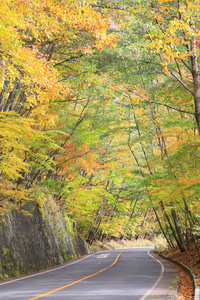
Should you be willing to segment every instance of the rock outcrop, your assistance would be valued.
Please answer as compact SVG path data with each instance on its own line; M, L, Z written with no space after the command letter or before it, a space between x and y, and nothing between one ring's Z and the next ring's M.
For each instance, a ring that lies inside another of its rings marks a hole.
M54 201L50 201L50 206L48 203L43 210L35 202L28 202L24 208L24 212L16 210L11 211L6 215L5 215L0 223L0 279L4 279L10 277L28 273L44 269L67 261L91 252L88 246L73 229L73 225L69 218L62 213Z

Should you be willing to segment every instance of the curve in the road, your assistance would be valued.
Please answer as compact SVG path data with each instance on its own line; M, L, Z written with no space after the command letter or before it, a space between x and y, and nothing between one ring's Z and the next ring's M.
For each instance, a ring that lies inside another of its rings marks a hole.
M117 256L114 262L105 268L104 268L99 271L87 276L80 279L71 283L56 289L52 290L48 292L37 296L29 299L27 300L35 300L43 297L53 293L59 291L68 287L76 284L82 281L92 277L108 269L117 263L118 260L120 256L123 252L128 251L126 250L122 251L117 255Z
M149 289L146 293L140 300L145 300L150 294L158 284L163 276L164 272L164 265L158 260L150 254L150 251L148 251L148 253L153 259L159 263L161 267L161 271L160 275L153 286Z
M153 252L149 254L149 250L153 250L153 247L139 247L135 248L118 249L100 252L92 254L75 261L44 271L3 282L0 283L0 300L32 300L43 299L60 300L64 299L77 300L140 300L165 299L165 295L169 295L169 288L174 277L174 270L170 268L169 263L157 260L157 256Z

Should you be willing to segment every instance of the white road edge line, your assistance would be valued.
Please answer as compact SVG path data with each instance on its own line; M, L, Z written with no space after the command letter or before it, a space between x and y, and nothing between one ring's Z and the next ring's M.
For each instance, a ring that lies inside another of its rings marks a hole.
M15 279L0 283L0 287L2 285L4 285L25 279L33 277L47 273L52 272L56 270L64 268L81 261L89 257L98 253L97 251L97 253L93 253L88 255L87 256L75 261L76 262L72 262L59 267L55 267L52 269L45 271L40 271L36 273L31 275L27 275L27 276L25 275L19 278ZM104 251L103 251L101 252L106 252ZM108 249L107 251L109 251Z
M60 269L64 268L81 261L95 254L90 254L85 257L78 260L74 262L69 263L59 267L54 267L56 268L45 271L41 271L31 275L25 276L12 280L10 280L6 282L0 283L0 286L3 285L9 284L14 282L22 280L33 277L47 273L55 271L59 269Z
M150 254L150 249L148 252L149 257L150 256L161 265L161 272L159 277L156 281L154 285L153 284L152 288L149 289L146 293L140 300L145 300L154 289L157 285L161 279L163 275L164 271L164 266L160 261L156 259Z

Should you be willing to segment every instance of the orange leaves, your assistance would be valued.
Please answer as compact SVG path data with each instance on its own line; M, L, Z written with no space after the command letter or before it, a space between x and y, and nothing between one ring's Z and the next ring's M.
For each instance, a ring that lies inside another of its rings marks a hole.
M76 48L76 52L80 52L84 54L85 55L92 54L93 52L93 50L91 46L89 45L87 46L82 46L77 49Z
M88 175L95 174L96 174L100 166L97 160L95 152L94 152L88 147L87 146L84 152L84 148L80 150L82 150L83 151L82 156L78 157L76 161L79 166L79 168L84 170Z
M190 43L195 37L198 38L199 34L199 11L198 6L199 4L194 1L186 3L186 1L180 2L178 6L175 5L169 1L155 1L154 5L151 7L151 11L146 11L150 18L155 19L156 27L152 26L147 35L150 41L148 43L148 47L160 55L161 60L166 63L170 64L174 58L184 59L191 55L191 47ZM166 68L166 73L168 73Z
M2 63L0 65L1 88L3 88L6 78L9 78L9 91L11 92L17 81L24 93L22 102L20 92L16 96L16 103L18 103L18 109L21 105L21 111L30 111L32 116L37 119L41 126L47 126L44 124L53 124L57 118L50 113L49 108L50 103L58 100L70 99L74 97L75 93L70 84L62 79L63 72L66 77L71 74L67 69L63 70L59 64L59 72L55 69L55 64L51 61L56 47L61 47L63 52L62 55L69 57L81 52L85 55L92 54L94 50L102 50L105 46L113 48L118 39L117 35L108 35L107 29L110 27L110 17L94 10L90 2L80 4L75 1L68 1L50 0L46 1L36 0L8 0L0 4L0 8L2 12L0 19L0 32L1 54ZM54 57L59 58L58 53Z
M82 170L83 172L88 175L86 176L95 175L100 167L100 166L97 159L98 155L97 155L96 151L91 149L89 144L83 144L79 147L77 143L76 142L72 142L67 144L63 147L64 149L57 157L56 162L57 166L60 166L60 174L73 179L76 175L78 170L81 174Z
M96 48L101 49L106 46L113 47L118 38L117 35L108 35L107 30L110 26L110 16L102 15L98 12L94 10L90 4L83 4L81 5L75 1L65 2L67 1L49 0L50 1L32 0L25 1L17 0L16 1L8 0L3 5L1 11L3 13L0 18L0 23L3 27L1 34L4 36L4 46L9 43L9 47L13 47L13 41L25 43L27 46L32 45L39 47L42 43L63 40L73 40L83 36L84 32L87 32L93 36L93 43ZM8 30L9 34L5 34Z
M102 16L98 11L93 10L91 6L86 4L80 5L78 3L74 3L72 7L70 9L69 20L75 25L77 29L82 31L83 32L91 31L91 32L97 43L93 46L99 50L101 50L106 46L110 47L114 47L115 44L118 39L117 35L115 34L109 36L107 33L107 30L110 26L110 16L105 16L107 15Z

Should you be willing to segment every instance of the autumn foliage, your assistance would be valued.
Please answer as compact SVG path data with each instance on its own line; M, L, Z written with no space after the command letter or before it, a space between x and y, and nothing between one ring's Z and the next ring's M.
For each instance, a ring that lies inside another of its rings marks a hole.
M97 1L27 0L7 0L0 2L0 199L1 214L5 213L11 209L23 209L25 201L36 201L42 209L49 194L59 203L62 210L72 218L79 232L91 243L96 239L104 239L112 236L132 238L149 237L162 232L171 248L177 245L183 251L190 247L191 240L198 246L197 234L199 230L199 162L200 95L199 60L199 1L142 1L116 1Z

